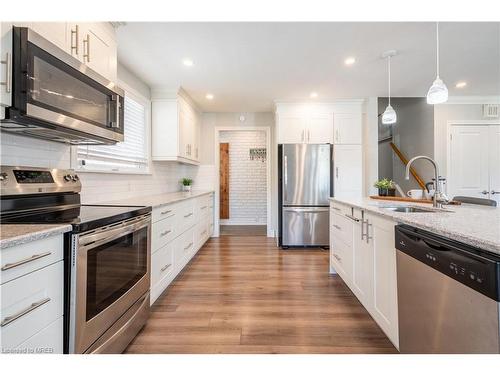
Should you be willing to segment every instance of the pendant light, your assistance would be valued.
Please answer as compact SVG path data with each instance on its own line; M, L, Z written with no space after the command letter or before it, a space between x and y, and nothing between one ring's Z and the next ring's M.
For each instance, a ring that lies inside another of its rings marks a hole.
M391 57L395 56L398 53L394 50L390 50L383 53L382 57L387 59L388 63L388 105L382 115L382 123L388 125L396 123L397 119L397 116L395 111L391 105L391 64L390 66Z
M436 60L437 66L436 68L437 76L432 85L429 89L427 95L427 104L438 104L446 102L448 99L448 90L446 86L439 76L439 24L440 23L436 22Z

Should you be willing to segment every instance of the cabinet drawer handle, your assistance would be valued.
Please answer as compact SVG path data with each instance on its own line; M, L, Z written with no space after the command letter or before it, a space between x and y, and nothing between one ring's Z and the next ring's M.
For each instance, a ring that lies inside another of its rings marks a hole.
M167 211L163 211L159 214L164 215L168 214L172 212L172 210L165 210Z
M347 214L345 214L345 216L352 220L356 222L358 222L361 220L351 215Z
M208 208L206 207L208 206L205 206L201 207L201 210Z
M193 215L193 213L188 213L190 214L184 215L184 218L187 218Z
M13 315L4 318L0 324L1 328L11 323L25 315L38 308L47 303L52 299L50 298L46 298L34 303L33 303L28 307Z
M184 250L188 250L193 244L193 242L190 242L192 243L188 243L190 244L185 247L184 246Z
M167 230L161 233L160 234L161 237L165 236L172 232L172 230Z
M341 230L341 227L335 224L333 224L333 227L339 230Z
M79 56L79 25L75 25L75 30L71 29L71 51L75 50L75 55ZM75 37L75 43L73 46L73 34Z
M14 263L8 263L4 265L1 269L1 271L3 271L17 267L22 265L39 259L48 256L52 254L51 252L44 252L46 253L36 254L30 257L19 261Z
M339 255L334 254L333 255L337 260L341 262L341 257L337 256Z
M88 33L87 36L85 40L83 42L86 46L86 52L84 49L84 53L83 58L87 60L87 63L90 63L90 36Z
M5 81L1 82L0 81L0 86L4 85L5 87L6 85L6 90L5 88L6 93L10 93L11 91L11 73L12 69L11 65L12 63L11 59L11 55L8 51L5 55L5 60L1 60L0 63L5 65L6 73L6 77Z
M165 266L161 268L160 272L164 272L166 270L170 267L171 267L171 264L169 264L165 265Z
M339 211L341 211L341 209L336 207L332 207L334 206L330 207L334 210Z
M207 230L203 230L205 231L201 232L201 236L202 235L206 234Z

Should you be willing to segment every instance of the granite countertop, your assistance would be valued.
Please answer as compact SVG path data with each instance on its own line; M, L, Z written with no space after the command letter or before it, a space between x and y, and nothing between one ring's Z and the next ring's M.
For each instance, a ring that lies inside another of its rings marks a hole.
M66 224L6 224L0 226L0 248L2 249L42 239L67 232L71 230L73 226Z
M208 194L214 192L211 190L198 190L200 191L184 192L179 192L167 193L149 196L137 197L128 198L128 199L114 201L110 202L106 202L106 204L123 205L150 206L154 208L160 207L180 201Z
M405 213L392 211L383 209L383 207L392 206L420 206L432 208L429 204L406 203L386 201L380 201L368 198L358 199L342 199L330 198L331 201L356 207L378 215L393 219L394 221L414 226L470 245L475 246L496 254L500 254L500 208L465 204L443 206L444 210L439 210L439 212L423 213Z

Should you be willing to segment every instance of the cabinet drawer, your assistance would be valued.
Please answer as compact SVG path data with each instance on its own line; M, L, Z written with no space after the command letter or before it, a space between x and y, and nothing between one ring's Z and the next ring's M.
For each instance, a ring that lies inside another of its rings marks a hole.
M1 250L1 260L0 283L3 284L9 281L42 268L46 266L59 261L63 259L63 235L57 235L40 240L31 242Z
M173 243L171 243L163 247L153 254L151 260L151 285L153 286L160 282L162 279L172 277L174 270Z
M207 215L209 208L206 196L202 196L194 199L194 205L195 221L199 221L200 220Z
M15 350L16 353L43 354L63 354L63 317L61 317L18 346Z
M209 228L210 230L208 218L206 218L202 220L195 226L195 244L197 249L199 249L206 241L209 237Z
M194 230L191 228L177 238L174 243L174 264L176 272L180 272L189 261L191 258L195 244L194 243Z
M350 287L352 282L353 263L353 259L352 248L348 246L343 242L338 240L332 239L330 245L330 260L333 266L337 272L347 285Z
M0 320L2 325L0 333L2 337L2 347L7 348L15 348L26 340L46 327L52 322L63 315L63 262L61 261L11 281L0 286L1 301Z
M179 234L192 227L195 223L195 217L194 200L190 198L190 200L183 202L179 207L178 223L179 227Z
M340 215L351 214L352 212L351 207L346 205L340 204L336 202L330 202L330 210L333 215L334 213Z
M353 240L353 225L352 220L346 217L334 213L331 217L331 221L332 235L339 240L344 242L347 246L352 246Z
M152 239L151 252L154 253L164 246L172 240L177 236L178 220L178 215L172 213L172 215L162 220L153 223L152 228L152 233L151 237Z
M179 203L175 204L174 204L163 206L153 209L152 214L152 222L154 223L158 221L172 216L178 213L178 209L180 205Z

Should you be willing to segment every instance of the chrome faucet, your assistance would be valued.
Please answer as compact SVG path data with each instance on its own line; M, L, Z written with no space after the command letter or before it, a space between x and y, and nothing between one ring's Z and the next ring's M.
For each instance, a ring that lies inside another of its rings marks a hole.
M433 207L437 208L441 208L443 204L449 203L449 201L444 191L442 191L442 186L439 182L439 168L436 161L429 157L421 155L422 156L417 156L413 158L408 162L406 166L406 170L405 179L408 180L410 179L410 169L413 162L419 159L423 159L428 160L432 164L434 168L435 178L435 189L433 197Z

